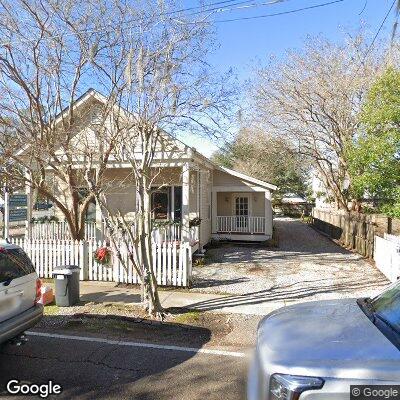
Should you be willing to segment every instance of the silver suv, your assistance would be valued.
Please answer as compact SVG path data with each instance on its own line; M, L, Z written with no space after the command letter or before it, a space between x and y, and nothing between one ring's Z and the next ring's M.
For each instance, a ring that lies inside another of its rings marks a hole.
M309 400L313 399L350 400L350 385L400 385L400 283L396 283L374 298L348 299L302 303L276 310L262 320L258 329L256 354L249 374L248 387L248 400Z
M43 306L37 303L40 298L41 281L39 280L34 267L31 261L24 251L18 246L4 242L0 242L0 344L17 337L25 331L33 326L42 318L43 312Z

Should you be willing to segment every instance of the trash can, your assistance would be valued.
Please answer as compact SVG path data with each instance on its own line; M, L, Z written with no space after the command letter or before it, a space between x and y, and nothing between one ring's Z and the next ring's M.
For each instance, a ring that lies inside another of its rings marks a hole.
M55 293L56 305L62 307L67 307L75 305L79 302L79 275L80 267L73 265L65 265L54 268L53 272L53 276L55 280Z

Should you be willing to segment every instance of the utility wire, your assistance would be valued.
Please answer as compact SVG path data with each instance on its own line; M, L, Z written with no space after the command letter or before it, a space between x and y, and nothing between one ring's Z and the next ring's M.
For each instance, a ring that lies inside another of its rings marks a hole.
M228 3L232 3L236 1L237 0L226 0L222 1L214 2L207 4L206 4L203 6L197 6L186 8L179 10L172 11L162 14L165 15L170 15L176 13L184 12L207 7L212 7L218 5L222 5ZM279 1L281 0L277 0Z
M395 4L397 0L393 0L392 4L389 9L385 16L376 33L371 43L365 53L359 67L357 71L359 70L364 63L369 53L372 49L376 40L382 29L387 19Z
M203 21L181 21L176 18L172 17L172 19L183 24L193 24L204 23L212 14L220 12L228 12L245 8L267 6L281 3L288 0L274 0L264 3L254 3L250 4L246 7L234 7L232 6L250 3L255 0L245 0L237 2L236 0L225 0L211 3L210 3L205 7L221 4L227 4L228 8L219 7L208 9L193 13L191 14L203 14L208 12L212 13L201 20ZM223 23L236 21L257 19L292 14L331 5L343 2L346 0L334 0L329 2L328 2L306 7L280 12L248 17L241 17L229 19L212 21L215 23ZM179 10L171 11L164 13L160 13L158 17L166 16L199 8L203 6L197 6ZM85 30L86 33L109 32L116 28L111 26L100 29ZM145 19L142 17L122 22L122 25L126 25L138 21ZM122 31L132 27L123 27ZM192 15L190 14L182 16L186 17Z
M240 1L234 0L225 0L207 4L206 7L212 6L220 4L226 4L222 7L214 7L210 9L206 8L200 11L182 15L182 17L189 17L187 16L209 13L200 21L183 21L178 19L178 16L174 18L173 14L187 11L200 8L204 6L199 6L193 7L161 13L155 16L159 18L173 16L168 19L184 24L193 24L206 23L208 18L213 14L217 12L224 12L233 11L242 7L232 8L234 6L239 6L250 3L249 7L272 5L281 3L291 0L273 0L266 3L254 3L254 0L244 0ZM121 32L132 28L131 24L148 19L150 17L142 16L121 22ZM87 29L80 32L89 33L108 33L115 30L115 26L110 25L97 29ZM68 33L64 36L72 36L72 33ZM53 36L53 38L59 37L61 36ZM229 8L223 8L228 6Z
M199 11L191 13L184 15L185 17L193 15L201 14L209 12L216 10L221 9L221 7L233 6L243 4L250 3L254 0L245 0L241 1L235 0L226 0L222 1L214 2L200 6L197 6L164 12L157 15L159 17L165 17L180 13L184 13L190 11L201 9ZM131 19L122 23L124 25L140 21L146 18L140 17L136 17L138 18ZM287 0L275 0L270 3L278 3L284 1L289 1ZM214 7L218 5L220 7Z
M304 11L323 7L331 5L338 3L344 2L346 0L334 0L336 1L332 1L315 5L286 11L275 13L261 15L248 17L241 17L229 19L221 20L217 20L213 22L216 23L222 23L238 21L245 20L259 19L262 18L272 17L284 15L291 14Z
M236 3L225 5L227 6L221 7L217 7L209 9L206 9L185 15L185 17L201 14L214 11L221 12L231 11L244 8L257 6L272 5L284 2L290 0L274 0L264 3L254 3L254 0L246 0L244 1L240 1ZM249 3L253 3L252 4L246 5L244 5ZM240 7L233 7L235 6L242 6Z

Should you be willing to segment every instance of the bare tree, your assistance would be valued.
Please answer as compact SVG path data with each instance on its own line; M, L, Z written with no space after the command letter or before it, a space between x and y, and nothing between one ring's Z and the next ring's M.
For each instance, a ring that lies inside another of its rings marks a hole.
M0 90L6 94L0 100L0 122L14 140L2 142L2 157L13 165L6 173L15 176L51 200L61 210L69 224L73 239L83 239L86 210L90 202L96 200L106 222L113 250L123 264L121 245L128 250L130 260L141 279L149 311L153 315L162 315L162 308L158 298L156 277L153 268L151 245L151 192L159 163L176 153L175 135L187 131L204 135L219 135L224 129L222 123L232 106L231 90L227 88L227 77L217 78L205 61L212 33L206 23L199 21L188 21L176 13L169 17L172 6L158 2L135 6L116 0L110 3L98 1L72 2L57 0L20 0L16 2L0 0L0 35ZM111 210L107 202L106 189L113 184L104 177L111 160L129 162L131 171L128 177L137 189L135 219L130 221L121 213ZM89 85L97 88L84 94L85 100L90 95L91 101L81 102L84 91Z
M75 107L80 97L91 83L92 60L102 48L103 29L108 8L106 4L99 1L74 2L54 0L39 1L35 0L21 0L15 1L1 0L0 5L0 123L2 131L7 133L0 142L2 162L8 167L3 169L3 174L23 185L27 185L44 197L51 200L63 214L69 226L72 238L79 239L84 238L85 218L88 207L94 198L86 183L87 174L98 186L115 142L115 129L111 133L104 122L109 119L109 106L99 103L94 92L86 93L93 98L87 107ZM90 121L90 127L103 145L98 147L88 139L76 137L83 121ZM113 87L109 87L108 96L112 96Z
M142 281L149 312L162 317L163 311L158 297L156 276L153 267L151 238L152 226L151 194L159 169L157 165L175 156L179 151L175 138L178 133L187 131L201 135L216 136L223 132L226 119L232 107L232 92L225 77L218 78L205 61L210 45L211 33L208 24L197 21L193 23L186 20L182 16L168 17L168 7L164 4L161 15L158 3L141 9L134 9L127 5L121 5L114 12L120 19L118 27L108 38L110 46L105 46L93 60L97 75L105 90L110 86L115 88L114 103L115 111L112 125L117 132L119 146L114 153L115 160L129 163L131 172L129 177L136 190L136 208L134 221L129 221L120 213L116 215L109 208L104 189L89 178L88 182L99 203L108 228L114 250L122 263L119 246L122 240L129 253L129 258ZM114 42L118 43L117 47L111 46Z
M284 136L293 141L300 152L310 159L324 183L328 193L334 200L339 208L347 209L350 196L351 183L347 172L348 164L346 153L346 142L351 141L358 131L358 112L365 95L379 68L384 62L383 51L371 51L365 60L366 50L368 45L365 35L361 33L354 36L348 35L344 44L335 44L321 38L308 38L302 51L289 51L281 62L271 61L268 66L259 70L253 85L253 103L258 123L262 123L266 130L280 136Z

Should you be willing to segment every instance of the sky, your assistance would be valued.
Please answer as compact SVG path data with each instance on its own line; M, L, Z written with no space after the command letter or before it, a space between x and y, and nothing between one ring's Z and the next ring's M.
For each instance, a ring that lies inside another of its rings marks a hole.
M377 32L394 0L344 0L334 4L285 15L223 23L216 21L216 40L217 48L209 57L208 61L216 70L223 73L232 68L237 75L241 88L246 80L251 78L254 67L263 63L272 55L282 57L287 49L301 47L303 42L307 35L316 35L321 34L333 41L342 41L344 30L357 29L361 24L365 24L373 37ZM212 17L214 21L255 16L283 12L325 3L333 0L283 0L275 4L215 13ZM181 139L208 157L221 145L187 134ZM394 14L392 10L378 37L382 38L391 34L391 29L394 19ZM272 0L254 0L254 4L269 4ZM194 0L185 4L189 7L197 4ZM208 0L206 4L212 3L219 0Z

